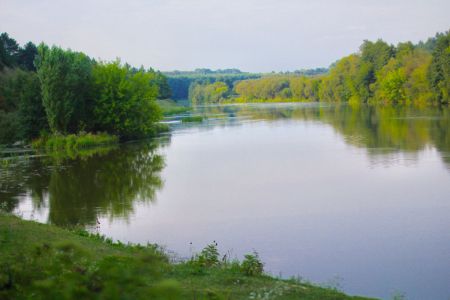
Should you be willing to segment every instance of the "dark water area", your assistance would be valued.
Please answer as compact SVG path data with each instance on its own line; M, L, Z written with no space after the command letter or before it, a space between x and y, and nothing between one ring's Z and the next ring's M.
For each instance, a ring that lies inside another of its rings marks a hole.
M79 225L124 242L161 244L181 257L188 257L214 240L218 242L220 250L241 258L245 252L258 251L268 272L284 277L299 276L316 283L337 287L348 293L391 299L402 294L407 299L450 299L450 108L358 107L312 104L256 104L198 107L191 114L206 116L207 120L201 123L180 123L177 117L168 120L173 130L170 135L148 141L89 151L78 155L34 155L3 159L0 171L0 208L26 218L67 227Z

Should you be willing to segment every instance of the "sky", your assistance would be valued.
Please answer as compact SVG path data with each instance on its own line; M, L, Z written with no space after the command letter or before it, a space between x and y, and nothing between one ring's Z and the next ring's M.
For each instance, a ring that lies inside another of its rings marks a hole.
M236 68L251 72L287 71L307 68L326 67L340 58L358 51L359 46L365 39L374 40L380 38L392 44L408 40L416 42L450 29L450 0L225 0L69 0L0 0L0 32L6 32L21 44L31 41L35 43L43 42L83 52L96 59L111 60L118 58L135 66L151 67L164 71L203 68L217 69Z

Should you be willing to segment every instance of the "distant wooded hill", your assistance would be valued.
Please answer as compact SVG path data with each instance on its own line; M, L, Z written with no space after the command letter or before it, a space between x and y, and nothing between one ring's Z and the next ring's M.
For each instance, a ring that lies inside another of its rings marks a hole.
M312 76L328 73L328 68L305 69L297 70L291 72L269 73L255 73L243 72L238 69L225 69L213 70L205 68L200 69L196 69L193 71L180 71L164 72L163 74L167 77L167 81L170 87L171 93L171 98L175 100L186 99L191 99L190 95L197 85L202 85L213 84L217 82L224 83L229 89L233 89L236 82L249 79L255 79L276 74L281 75L297 75Z

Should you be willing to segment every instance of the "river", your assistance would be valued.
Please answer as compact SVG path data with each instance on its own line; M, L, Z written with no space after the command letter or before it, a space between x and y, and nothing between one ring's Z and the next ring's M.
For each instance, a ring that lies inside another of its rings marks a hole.
M12 159L0 169L0 204L2 208L26 218L67 227L81 225L90 230L124 242L160 244L179 258L186 258L213 241L217 242L222 253L241 259L245 253L257 251L264 262L266 271L283 277L300 276L305 280L341 289L347 293L391 299L395 296L411 299L450 299L450 108L379 107L297 103L293 104L262 104L207 106L195 108L190 114L207 117L202 123L182 123L179 116L166 119L172 128L171 134L150 141L129 143L70 155L31 155Z

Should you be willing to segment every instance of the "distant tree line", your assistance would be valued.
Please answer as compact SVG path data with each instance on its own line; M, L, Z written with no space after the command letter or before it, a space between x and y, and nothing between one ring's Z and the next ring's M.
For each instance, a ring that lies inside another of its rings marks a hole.
M329 69L327 68L315 68L311 69L303 69L292 71L280 72L277 74L292 75L296 75L313 76L320 75L328 73Z
M258 78L235 81L228 91L222 94L218 100L217 93L211 93L214 89L210 82L201 84L197 83L191 90L191 99L195 103L202 102L239 101L243 102L260 101L324 101L362 103L413 104L449 103L450 87L450 30L415 45L410 42L400 43L396 46L390 45L381 40L374 42L366 41L362 44L358 53L342 58L331 66L329 71L318 69L316 73L310 71L311 75L291 73L281 73L265 75Z
M212 84L216 82L224 82L231 90L233 87L235 82L247 79L252 79L261 77L261 74L245 73L237 69L229 69L213 71L208 69L197 69L194 71L180 71L166 72L163 74L167 76L168 83L172 94L172 99L177 100L192 99L189 94L195 85L201 85Z
M227 99L230 95L231 90L229 86L224 82L220 81L215 82L210 84L201 84L197 83L191 84L189 91L189 97L193 105L209 103L218 103L223 101Z
M183 99L188 99L196 103L203 102L203 100L196 98L199 94L201 87L204 86L207 90L212 88L207 86L218 82L225 83L229 89L228 97L234 95L232 92L235 84L239 81L250 79L255 79L267 76L278 75L299 75L312 76L324 74L328 72L328 68L303 69L290 72L283 72L277 73L273 72L268 74L260 73L247 73L237 69L223 69L213 70L204 68L202 69L196 69L193 71L177 71L167 72L163 73L168 77L168 82L172 95L172 99L178 100ZM216 102L216 97L213 98L212 102Z
M81 131L104 132L126 138L140 137L154 134L157 128L156 123L161 117L161 112L155 100L159 98L170 98L170 90L166 77L161 72L151 69L135 68L117 61L111 62L96 61L83 53L43 44L36 46L30 41L22 47L6 33L1 33L0 41L0 144L8 144L23 140L29 141L46 132L62 134L77 133Z
M181 71L177 70L164 73L169 76L174 76L203 75L218 74L222 75L227 74L241 74L245 73L240 70L235 68L225 69L221 69L213 70L206 68L198 68L193 71Z

